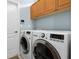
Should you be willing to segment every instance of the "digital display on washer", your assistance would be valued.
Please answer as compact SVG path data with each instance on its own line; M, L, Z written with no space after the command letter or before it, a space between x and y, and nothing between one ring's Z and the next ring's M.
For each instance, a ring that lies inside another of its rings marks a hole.
M50 34L50 38L61 39L59 40L64 40L64 35L58 34Z

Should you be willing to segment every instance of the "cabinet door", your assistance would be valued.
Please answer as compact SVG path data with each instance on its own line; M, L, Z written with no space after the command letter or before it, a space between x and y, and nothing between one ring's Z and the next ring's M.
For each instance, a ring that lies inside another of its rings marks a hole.
M55 11L56 9L56 0L45 0L45 13L50 13Z
M47 14L51 12L55 11L55 0L38 0L32 7L31 9L32 15L31 14L32 18L36 18Z
M70 0L59 0L59 9L66 8L70 6Z
M45 6L44 1L46 0L39 0L31 7L32 17L36 17L41 15L44 11Z

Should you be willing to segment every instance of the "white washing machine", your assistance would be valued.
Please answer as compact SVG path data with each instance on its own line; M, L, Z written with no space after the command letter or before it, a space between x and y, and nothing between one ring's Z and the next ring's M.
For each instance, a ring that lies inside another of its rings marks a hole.
M69 59L70 57L70 43L71 35L70 31L43 31L39 30L41 31L34 31L33 34L32 47L32 59Z
M21 31L21 34L19 42L19 49L18 54L19 52L19 58L22 59L31 59L31 43L32 35L32 31L30 30L23 30L25 31Z

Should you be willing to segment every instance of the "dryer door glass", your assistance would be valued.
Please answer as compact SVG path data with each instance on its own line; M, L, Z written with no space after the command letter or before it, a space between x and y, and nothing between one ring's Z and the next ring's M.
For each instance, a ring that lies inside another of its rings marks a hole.
M36 59L61 59L59 54L55 48L49 43L46 41L42 40L38 40L35 44L33 52L33 54L35 58Z
M20 44L23 50L23 53L26 54L29 52L28 45L29 44L26 38L24 37L22 37L20 41Z

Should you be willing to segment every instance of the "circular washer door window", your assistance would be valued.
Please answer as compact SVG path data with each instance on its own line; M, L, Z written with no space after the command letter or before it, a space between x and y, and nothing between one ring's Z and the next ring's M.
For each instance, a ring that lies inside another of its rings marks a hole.
M28 53L30 49L29 48L29 42L27 38L23 37L21 37L20 44L20 48L23 53L26 54Z
M55 48L48 42L44 40L40 39L36 41L35 41L34 45L33 48L34 46L33 51L33 55L35 59L61 59L59 54Z

